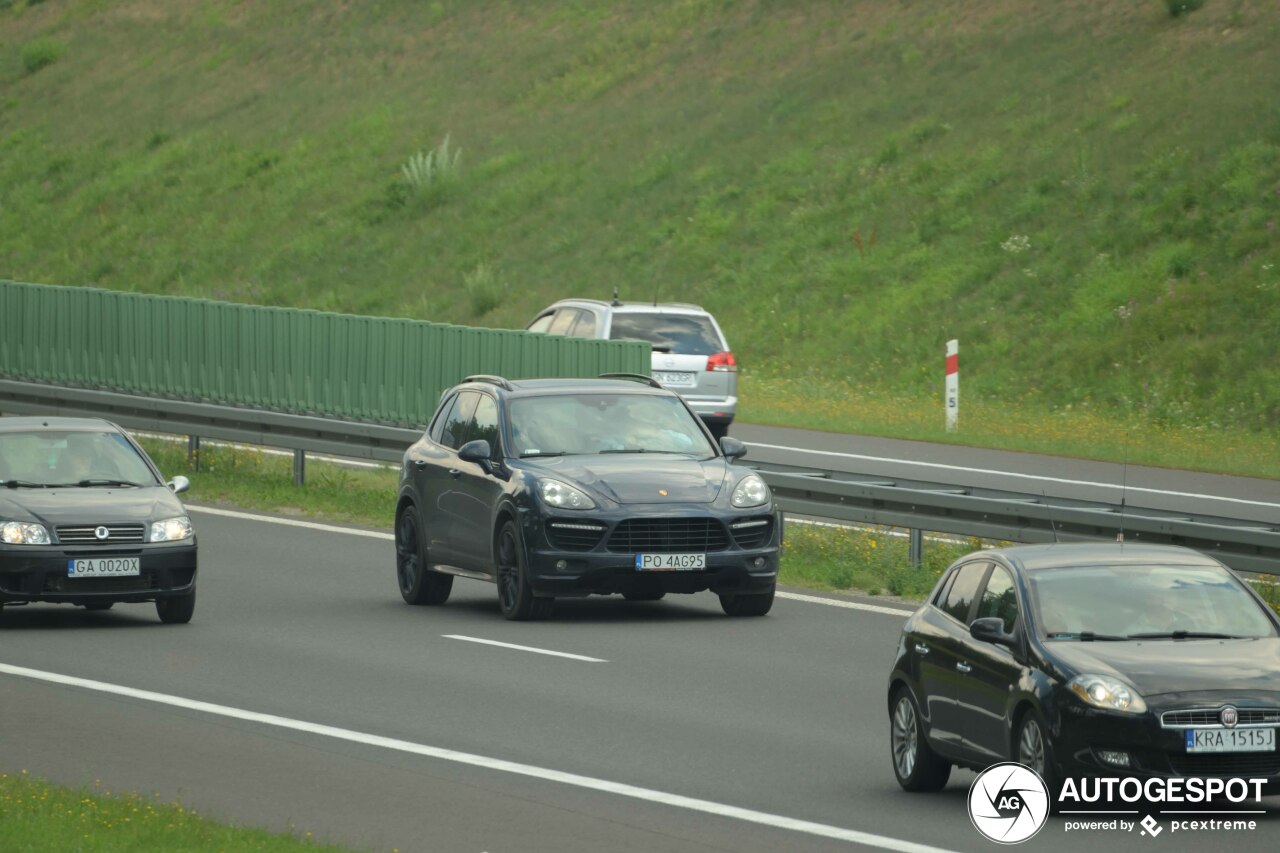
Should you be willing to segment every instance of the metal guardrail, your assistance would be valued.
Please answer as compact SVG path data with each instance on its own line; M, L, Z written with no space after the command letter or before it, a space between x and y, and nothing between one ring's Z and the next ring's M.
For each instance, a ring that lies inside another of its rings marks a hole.
M1211 555L1237 570L1280 575L1280 527L1220 517L1168 513L1139 507L1089 503L1047 496L789 467L748 462L769 484L780 506L788 513L828 519L1019 542L1083 541L1118 538L1156 544L1183 545ZM0 380L0 413L105 417L127 428L254 444L295 450L295 481L301 481L305 452L396 462L422 431L371 423L337 420L252 409L126 395L118 393Z

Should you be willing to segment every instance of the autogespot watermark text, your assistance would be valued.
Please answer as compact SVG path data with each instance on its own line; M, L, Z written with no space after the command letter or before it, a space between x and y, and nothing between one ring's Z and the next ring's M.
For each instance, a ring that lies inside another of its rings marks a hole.
M1205 804L1223 800L1235 804L1251 801L1256 803L1261 800L1267 779L1181 777L1177 778L1149 778L1144 780L1131 777L1096 777L1098 778L1066 779L1057 800L1061 809L1070 804L1122 801L1126 803L1174 803Z
M1247 804L1260 806L1267 779L1181 777L1141 779L1130 777L1101 777L1065 780L1057 799L1066 832L1138 832L1142 836L1154 838L1167 830L1171 833L1197 833L1252 832L1258 827L1257 815L1265 815L1265 809L1247 810L1240 807ZM1146 808L1167 806L1172 808L1158 808L1158 814L1146 814L1140 820L1108 815L1138 814L1140 810L1134 806ZM1224 811L1213 811L1215 805L1232 807ZM1194 810L1177 808L1186 805L1197 806Z

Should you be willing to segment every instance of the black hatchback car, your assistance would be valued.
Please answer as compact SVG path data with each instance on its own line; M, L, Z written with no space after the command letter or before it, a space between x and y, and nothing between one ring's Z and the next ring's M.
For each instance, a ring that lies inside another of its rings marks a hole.
M743 443L727 437L718 446L702 422L678 395L642 375L619 378L510 380L476 375L445 393L425 435L406 451L401 472L395 528L398 587L406 603L437 604L447 601L455 575L495 582L502 615L515 621L548 617L554 598L619 593L633 600L658 600L668 593L716 592L729 616L760 616L768 612L774 599L782 525L770 491L760 475L732 463L746 452Z
M196 590L197 545L192 525L178 494L190 486L181 475L166 483L145 451L119 427L105 420L85 418L0 417L0 606L40 602L72 603L94 610L106 610L118 602L154 602L160 620L167 623L188 623L193 616Z
M928 602L906 621L887 689L893 769L902 788L915 791L942 788L953 764L979 769L1001 761L1017 761L1039 772L1054 796L1066 776L1248 777L1280 782L1276 732L1280 725L1280 620L1252 589L1218 561L1186 548L1109 543L1021 546L973 553L945 571Z

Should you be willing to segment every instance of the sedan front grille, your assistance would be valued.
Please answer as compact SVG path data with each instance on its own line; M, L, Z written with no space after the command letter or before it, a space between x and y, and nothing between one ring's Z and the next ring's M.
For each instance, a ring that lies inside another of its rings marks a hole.
M1182 776L1235 777L1263 777L1280 775L1280 755L1274 752L1268 753L1232 753L1198 754L1172 753L1168 755L1172 770Z
M730 526L734 539L740 548L749 550L763 547L771 540L773 529L773 517L746 519L732 522Z
M1193 709L1164 712L1161 716L1161 726L1168 729L1206 728L1224 728L1221 721L1221 707L1210 709ZM1238 708L1238 721L1235 727L1270 726L1280 725L1280 709Z
M558 520L554 519L547 522L548 538L555 549L569 551L591 551L600 542L607 527L597 522Z
M98 525L88 524L56 526L55 531L60 543L71 545L106 545L126 543L143 543L146 525L134 523L132 524L112 524ZM100 527L108 533L107 538L101 538L96 534Z
M729 538L724 526L719 520L713 518L678 517L674 518L653 518L627 519L618 524L608 539L607 551L620 553L700 553L726 550L729 545Z

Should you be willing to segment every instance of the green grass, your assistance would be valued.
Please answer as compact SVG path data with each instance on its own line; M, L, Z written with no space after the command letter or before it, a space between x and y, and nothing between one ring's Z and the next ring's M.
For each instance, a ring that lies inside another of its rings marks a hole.
M538 308L567 295L681 298L703 303L720 318L742 366L745 418L914 437L939 431L944 341L961 339L963 441L1277 476L1280 372L1280 112L1269 94L1280 88L1280 9L1266 2L1216 0L1174 16L1164 0L1040 0L957 5L666 0L649 4L325 3L265 4L74 1L0 6L0 275L16 279L521 328ZM444 188L417 195L400 167L446 140L466 154ZM1182 432L1199 432L1198 457L1183 463ZM862 416L863 401L898 416ZM845 408L827 406L832 396L858 398Z
M294 853L298 851L337 851L348 849L312 842L310 831L286 835L228 825L206 819L178 802L164 803L135 791L111 793L98 782L75 790L30 777L25 769L14 774L0 773L0 847L9 853L91 850L103 853L132 853L136 851L198 851L229 850L262 853Z

